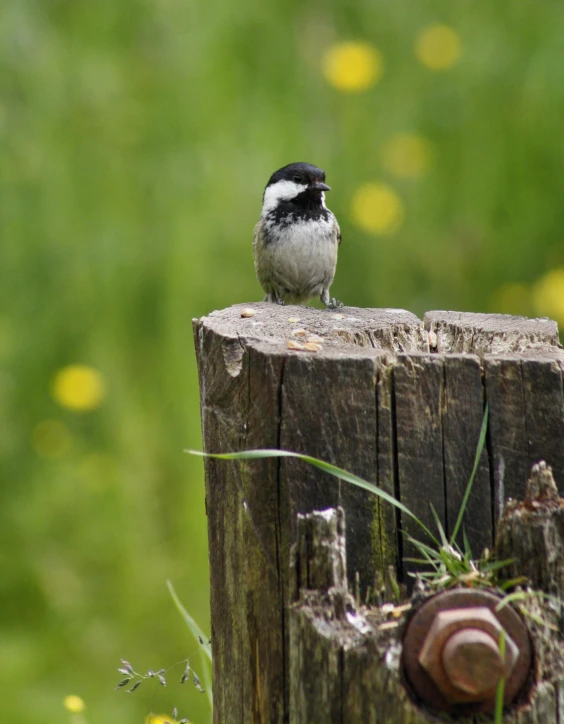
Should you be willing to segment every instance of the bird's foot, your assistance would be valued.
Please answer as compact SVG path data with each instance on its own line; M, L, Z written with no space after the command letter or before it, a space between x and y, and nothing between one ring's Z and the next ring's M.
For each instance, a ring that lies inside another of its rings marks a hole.
M270 292L265 296L264 300L265 302L274 303L283 306L285 305L285 301L274 293Z
M327 308L330 309L339 309L344 307L343 302L334 298L331 298L327 304Z

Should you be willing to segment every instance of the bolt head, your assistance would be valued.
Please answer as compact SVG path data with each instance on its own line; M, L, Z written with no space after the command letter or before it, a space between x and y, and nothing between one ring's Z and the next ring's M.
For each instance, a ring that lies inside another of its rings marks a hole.
M473 628L466 628L456 632L447 640L442 653L442 662L444 670L449 680L456 688L469 695L487 698L492 695L499 681L504 673L504 664L498 644L490 635L481 629Z
M519 655L519 650L489 607L482 606L439 611L436 615L425 639L419 655L419 662L431 677L446 699L455 703L482 701L490 696L502 675L508 677L516 663ZM499 649L499 641L503 633L505 637L505 660L502 659Z

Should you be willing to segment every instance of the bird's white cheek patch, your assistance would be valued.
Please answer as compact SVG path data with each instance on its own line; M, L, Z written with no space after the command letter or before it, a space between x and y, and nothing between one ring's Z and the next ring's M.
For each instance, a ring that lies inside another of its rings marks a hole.
M265 188L262 212L264 215L277 206L280 201L290 200L295 197L306 189L306 185L300 184L287 180L282 180Z

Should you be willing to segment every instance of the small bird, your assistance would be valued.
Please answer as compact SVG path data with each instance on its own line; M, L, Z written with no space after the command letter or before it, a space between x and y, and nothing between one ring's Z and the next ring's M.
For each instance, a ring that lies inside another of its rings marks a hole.
M325 171L308 163L296 162L281 168L272 175L264 191L261 215L254 231L254 260L257 277L266 294L265 301L281 304L302 304L317 296L329 308L342 307L342 303L330 297L330 289L336 270L338 247L341 241L340 228L335 216L325 205L325 192L331 189L325 182Z

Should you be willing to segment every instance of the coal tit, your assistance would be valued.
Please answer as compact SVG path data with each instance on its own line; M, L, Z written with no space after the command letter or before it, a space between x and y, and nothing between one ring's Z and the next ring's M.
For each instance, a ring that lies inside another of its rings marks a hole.
M338 248L341 241L340 229L335 216L325 205L325 192L331 189L325 182L325 172L311 164L299 162L287 165L272 175L264 191L261 215L255 228L253 245L256 275L266 294L265 300L281 304L302 304L317 296L329 308L342 307L342 303L330 298L330 288L335 274Z

